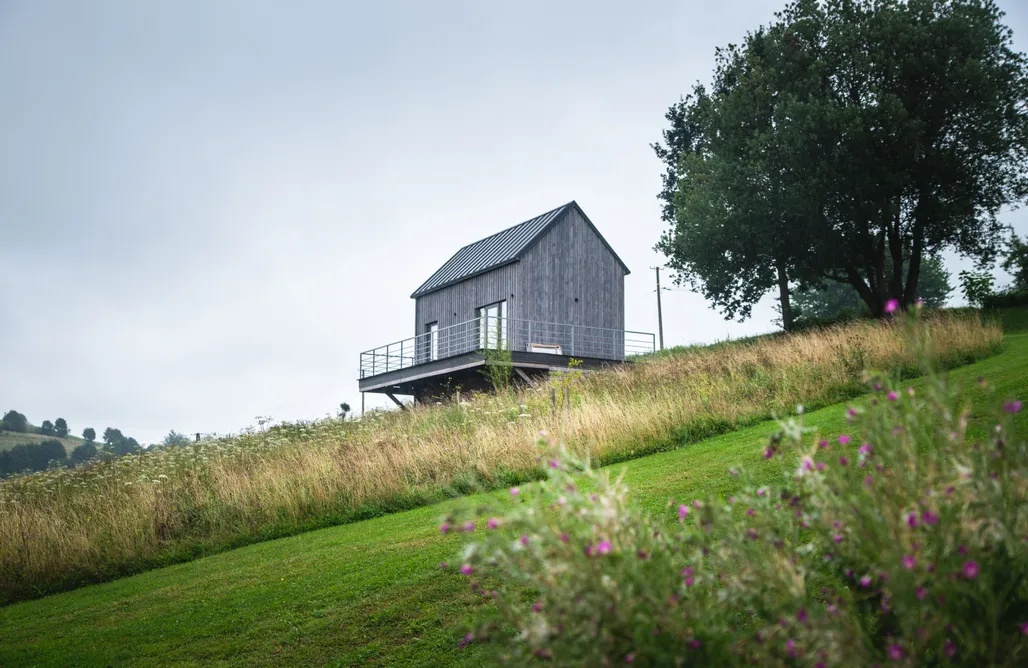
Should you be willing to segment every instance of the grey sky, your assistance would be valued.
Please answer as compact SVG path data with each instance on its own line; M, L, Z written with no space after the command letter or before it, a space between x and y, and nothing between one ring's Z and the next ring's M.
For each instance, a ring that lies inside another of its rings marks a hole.
M355 378L359 351L413 334L413 301L407 296L459 247L575 198L632 270L626 281L627 327L656 331L652 265L662 261L652 248L663 229L656 198L661 168L648 145L660 137L666 108L695 81L709 79L714 48L740 39L744 32L769 19L785 0L719 2L353 2L24 2L0 2L0 354L0 410L19 409L33 422L65 416L74 430L115 426L145 442L157 441L171 428L186 432L235 431L262 415L291 420L321 417L345 400L359 407ZM768 331L773 314L767 299L746 324L726 322L693 293L665 292L665 335L669 345ZM1019 50L1028 50L1028 9L1003 1ZM1021 210L1004 217L1024 232L1028 219Z

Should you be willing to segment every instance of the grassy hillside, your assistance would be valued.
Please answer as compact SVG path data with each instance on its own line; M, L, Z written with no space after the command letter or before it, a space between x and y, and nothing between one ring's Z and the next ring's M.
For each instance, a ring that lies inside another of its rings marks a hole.
M911 356L890 322L861 322L841 327L689 351L571 380L572 410L550 410L547 387L374 416L356 423L333 420L285 426L216 442L141 454L84 469L52 471L0 484L0 601L23 598L183 560L247 543L418 506L481 489L517 483L536 475L534 435L543 428L580 452L609 463L689 443L792 410L800 402L813 409L862 392L860 376L866 367L912 369ZM1002 338L999 325L963 315L939 315L932 324L938 354L943 362L954 366L995 352ZM526 417L518 417L518 402L526 406Z
M69 456L75 447L84 443L83 439L69 435L67 438L58 438L51 436L46 436L36 433L23 433L4 431L0 431L0 451L8 450L17 445L29 443L37 443L46 440L54 439L61 442Z
M481 603L464 578L439 568L440 561L454 561L460 550L460 535L439 535L438 522L460 499L436 505L256 545L100 585L0 608L0 664L61 665L225 665L480 665L482 658L475 646L458 651L463 617ZM727 467L742 464L770 483L790 462L763 463L761 453L774 422L763 423L623 464L632 493L652 512L663 512L669 498L688 499L707 494L733 494L739 479L726 475ZM971 406L972 431L985 432L990 408L974 380L986 376L1003 397L1028 395L1028 310L1007 312L1005 348L999 355L952 372L950 378L965 389L965 398ZM845 431L843 403L808 412L805 422L829 438Z

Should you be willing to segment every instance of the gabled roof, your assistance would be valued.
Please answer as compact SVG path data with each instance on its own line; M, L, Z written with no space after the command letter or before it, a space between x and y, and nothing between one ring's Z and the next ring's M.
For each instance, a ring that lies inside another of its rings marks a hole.
M462 248L410 295L413 299L518 260L540 239L547 230L559 221L572 209L576 209L628 274L629 270L609 245L575 201L571 202Z

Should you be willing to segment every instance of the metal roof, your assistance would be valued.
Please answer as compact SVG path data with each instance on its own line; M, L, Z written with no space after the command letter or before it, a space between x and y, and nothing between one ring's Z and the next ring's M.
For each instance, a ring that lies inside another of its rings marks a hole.
M573 207L580 209L576 202L572 201L548 212L462 248L441 267L410 296L416 298L492 269L516 261L541 235L547 229Z

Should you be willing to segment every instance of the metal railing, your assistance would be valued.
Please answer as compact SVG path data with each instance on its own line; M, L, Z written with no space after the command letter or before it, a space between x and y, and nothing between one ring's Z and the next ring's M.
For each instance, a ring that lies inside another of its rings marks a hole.
M364 378L484 349L502 349L525 352L540 352L577 357L621 361L630 356L654 354L656 350L656 336L652 333L535 321L505 317L484 316L479 318L425 333L363 352L360 357L360 377Z

